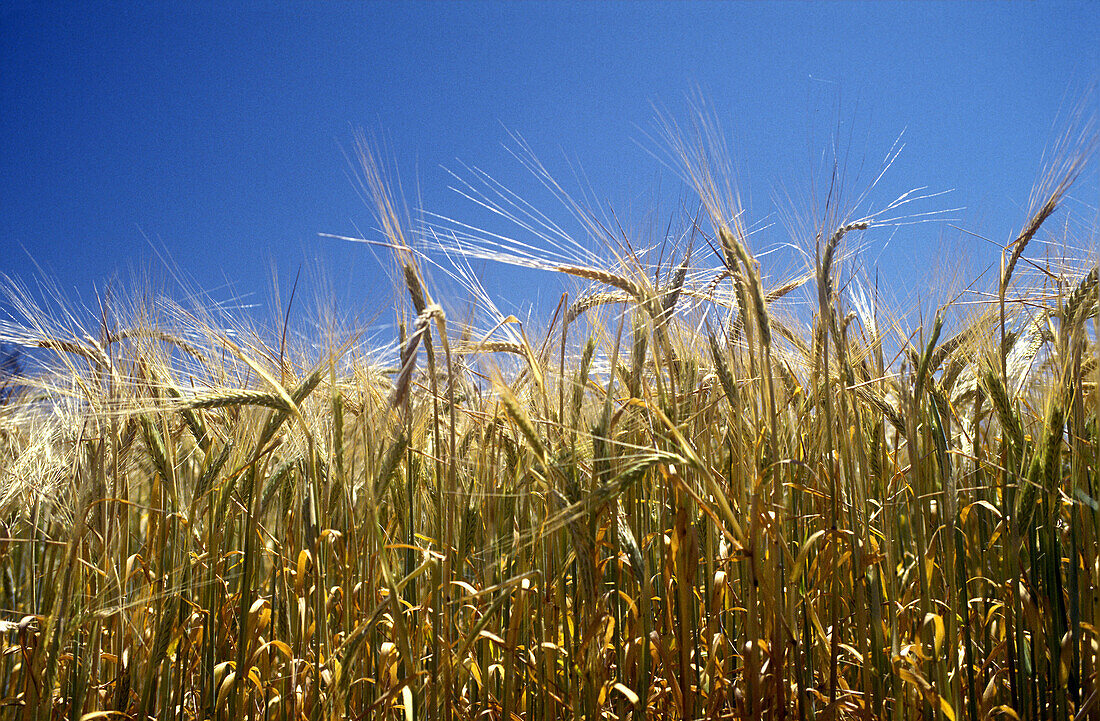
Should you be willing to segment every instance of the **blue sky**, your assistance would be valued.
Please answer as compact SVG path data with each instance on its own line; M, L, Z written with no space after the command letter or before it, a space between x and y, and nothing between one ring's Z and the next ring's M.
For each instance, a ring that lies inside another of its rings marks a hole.
M958 225L1005 243L1026 219L1028 195L1063 119L1100 75L1100 4L1094 3L375 3L8 3L0 11L0 272L30 284L47 276L75 301L92 304L96 290L148 273L173 291L159 252L167 255L190 286L265 307L276 284L285 295L300 266L304 297L329 296L348 314L368 318L390 299L385 270L367 247L318 237L323 233L374 236L372 214L356 193L347 156L359 127L381 139L399 170L409 203L475 224L489 222L483 212L451 191L448 169L479 166L523 196L545 198L504 147L510 131L519 133L569 189L572 167L581 168L600 202L645 225L646 209L672 207L681 192L673 175L653 159L654 106L675 118L687 117L691 97L702 97L729 136L748 216L767 226L753 241L766 248L789 240L776 212L776 197L804 195L821 152L838 135L849 149L848 168L868 164L859 182L866 182L899 135L906 147L879 189L885 201L915 186L954 192L923 204L919 210L957 208ZM865 263L877 265L899 296L913 295L940 276L941 266L924 258L947 247L977 269L997 258L995 248L947 226L924 226L866 237ZM551 275L478 265L488 286L519 309L555 298L571 285ZM1074 194L1077 211L1094 214L1099 200L1093 175Z

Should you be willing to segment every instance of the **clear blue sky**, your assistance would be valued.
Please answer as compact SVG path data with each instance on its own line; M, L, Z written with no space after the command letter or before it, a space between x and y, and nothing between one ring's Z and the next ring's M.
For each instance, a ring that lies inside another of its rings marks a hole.
M6 2L0 10L0 271L29 283L40 273L31 258L72 297L87 302L115 276L125 283L135 270L166 276L152 247L164 248L189 282L221 299L237 294L268 304L274 273L285 293L300 264L307 296L330 291L350 313L377 307L372 288L386 277L368 248L318 237L318 233L371 234L372 217L350 182L346 150L357 127L384 136L408 191L417 187L425 207L478 224L485 215L450 191L445 167L480 166L522 194L536 187L501 146L510 130L522 134L548 166L569 180L568 160L582 167L601 200L638 217L655 191L675 199L675 179L648 155L655 105L681 117L698 90L731 136L745 200L754 220L775 221L775 194L806 188L815 156L838 128L853 149L852 165L877 164L903 129L906 149L883 184L883 198L917 186L955 192L920 209L958 207L961 224L1006 243L1025 218L1027 198L1060 112L1065 116L1100 75L1100 7L1099 3L506 3L42 3ZM903 284L924 278L923 253L954 244L980 263L996 257L984 244L944 227L920 226L894 238L880 261L887 276ZM567 284L550 276L484 268L488 285L520 304L540 292L555 298ZM764 247L788 240L780 223L757 238ZM1075 201L1083 208L1098 206L1095 185L1085 185ZM872 262L889 234L869 238Z

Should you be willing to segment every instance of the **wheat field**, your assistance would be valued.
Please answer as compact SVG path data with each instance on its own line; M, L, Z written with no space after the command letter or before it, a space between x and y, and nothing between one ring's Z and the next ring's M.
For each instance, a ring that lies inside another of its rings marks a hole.
M568 196L520 141L517 156L558 200L583 237L476 171L459 190L514 228L508 236L428 213L413 221L369 147L361 143L362 189L377 211L378 233L366 240L391 253L402 296L390 338L318 322L312 338L256 326L217 310L146 295L103 303L95 316L48 307L11 281L0 338L36 359L8 382L0 409L0 717L26 719L1075 719L1100 717L1100 404L1095 223L1059 224L1073 185L1092 159L1096 137L1091 125L1059 142L996 266L921 320L889 307L857 260L863 244L910 222L939 234L937 196L913 192L875 208L830 193L787 232L806 260L803 269L783 274L753 250L759 236L738 202L719 134L703 122L687 133L665 123L668 157L694 194L678 227L650 248L599 209ZM571 285L549 320L539 325L501 313L471 267L482 259L554 272ZM449 257L448 281L467 297L438 297L438 252Z

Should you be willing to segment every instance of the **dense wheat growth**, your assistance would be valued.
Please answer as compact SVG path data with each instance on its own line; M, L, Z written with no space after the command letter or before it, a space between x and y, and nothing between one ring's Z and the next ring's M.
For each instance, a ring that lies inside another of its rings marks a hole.
M702 119L686 132L664 122L669 158L695 196L663 242L650 248L608 213L568 196L517 137L517 157L562 204L539 210L483 173L469 171L456 187L511 231L426 214L413 223L365 148L362 185L377 211L379 232L366 240L391 249L406 300L389 348L371 348L361 334L326 331L299 343L214 312L153 299L104 306L98 318L48 311L12 284L0 341L27 349L21 372L5 385L0 413L0 648L0 715L5 718L230 719L700 719L1072 719L1100 715L1100 465L1096 227L1064 222L1067 196L1094 149L1089 131L1060 144L997 268L923 321L888 307L855 262L862 244L909 222L942 234L940 199L918 191L872 208L862 195L845 208L830 190L809 216L767 230L805 253L802 272L779 273L754 249L759 235L726 177L726 150ZM500 313L468 264L475 257L558 272L572 285L550 321L540 328ZM470 298L442 298L424 270L439 262Z

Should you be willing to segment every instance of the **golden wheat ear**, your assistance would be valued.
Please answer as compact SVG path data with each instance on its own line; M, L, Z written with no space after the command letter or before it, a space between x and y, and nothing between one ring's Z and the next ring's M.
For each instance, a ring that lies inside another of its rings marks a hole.
M376 349L361 332L304 334L300 342L219 310L142 301L85 319L75 310L50 311L26 298L0 326L0 337L36 355L17 379L26 388L0 403L0 700L17 717L530 719L1092 718L1100 698L1100 612L1095 601L1100 563L1100 404L1096 258L1066 227L1064 252L1034 253L1069 196L1062 183L1079 169L1064 162L1041 184L1001 273L948 300L928 319L863 287L864 240L878 229L925 217L904 207L925 195L907 193L875 213L826 211L799 231L807 267L785 277L757 245L773 233L742 213L714 126L698 120L672 147L674 163L703 208L689 227L713 244L717 267L693 267L690 235L651 249L610 213L566 197L525 150L520 155L593 243L586 250L540 210L486 176L459 190L519 229L511 240L455 223L446 239L465 254L550 271L586 288L563 298L548 321L502 313L467 263L450 273L473 298L461 328L444 309L466 301L431 283L433 226L410 224L399 193L368 154L359 180L378 218L378 245L394 252L396 327ZM816 280L808 305L793 296Z

